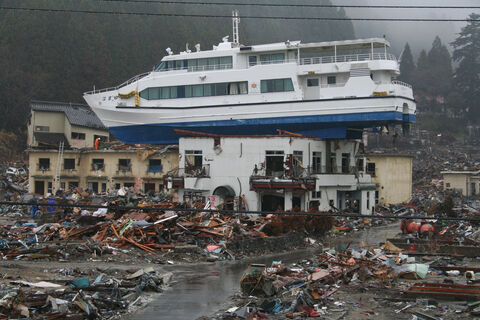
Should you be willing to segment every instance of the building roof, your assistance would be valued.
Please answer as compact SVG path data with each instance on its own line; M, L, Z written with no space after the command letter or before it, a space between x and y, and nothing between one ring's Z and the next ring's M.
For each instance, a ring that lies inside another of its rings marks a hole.
M69 122L73 125L104 130L106 131L106 128L100 120L90 108L89 106L81 104L57 102L31 101L30 105L32 111L55 112L63 112L66 116Z
M413 158L413 155L396 153L366 153L365 156L368 157L402 157Z
M53 147L57 148L62 141L64 142L64 146L65 148L69 148L69 144L67 139L63 133L38 132L34 132L34 136L40 146L44 146Z
M458 171L450 170L444 170L446 171L441 171L441 174L452 174L469 175L476 175L480 174L480 170L472 171L473 170L468 171L470 170L461 171L457 170Z

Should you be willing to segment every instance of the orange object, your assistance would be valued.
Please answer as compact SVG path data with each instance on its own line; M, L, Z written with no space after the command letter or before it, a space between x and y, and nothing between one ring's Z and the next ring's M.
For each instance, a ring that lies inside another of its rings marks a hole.
M410 252L414 252L415 250L415 245L416 244L412 243L409 249Z
M96 138L98 139L95 139L94 146L96 151L97 150L99 149L99 146L100 138Z
M434 231L434 227L430 224L423 224L420 229L420 233L425 233L431 231L433 232Z

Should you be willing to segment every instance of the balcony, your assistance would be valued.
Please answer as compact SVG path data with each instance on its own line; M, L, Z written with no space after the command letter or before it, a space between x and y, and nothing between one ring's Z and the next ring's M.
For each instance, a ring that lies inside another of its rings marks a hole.
M252 190L300 190L307 191L315 190L316 180L315 178L270 178L256 177L252 176L250 179L250 185Z

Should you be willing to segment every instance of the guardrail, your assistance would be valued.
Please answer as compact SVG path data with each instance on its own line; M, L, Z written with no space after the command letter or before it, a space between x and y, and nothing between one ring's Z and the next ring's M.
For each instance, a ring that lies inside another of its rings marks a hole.
M150 72L146 72L135 76L119 85L115 87L112 87L95 90L97 89L95 89L91 91L86 92L83 94L93 94L110 91L119 89L144 77L149 74L150 74Z
M409 84L399 80L392 80L391 83L394 84L400 85L408 88L412 89L412 85Z

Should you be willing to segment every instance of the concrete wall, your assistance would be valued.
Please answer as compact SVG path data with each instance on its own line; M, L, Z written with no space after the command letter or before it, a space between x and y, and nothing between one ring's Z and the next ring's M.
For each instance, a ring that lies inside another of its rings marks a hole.
M159 191L165 173L178 167L178 151L171 151L160 154L153 154L146 159L142 153L142 150L91 150L81 153L74 150L66 150L62 159L75 159L75 169L66 171L63 167L64 162L61 163L61 177L60 182L65 182L67 187L69 182L77 182L81 188L87 188L89 182L97 183L101 191L101 184L105 183L107 189L111 190L116 189L118 183L122 187L127 183L141 183L140 189L143 189L145 183L155 183L155 191ZM34 193L35 181L39 181L52 182L55 176L57 164L58 151L54 150L29 150L30 176L29 175L30 192ZM161 159L162 163L162 172L148 172L149 159ZM122 172L118 170L118 159L131 159L131 171ZM45 171L39 171L38 166L40 158L50 158L50 169ZM92 159L104 159L104 170L98 170L96 171L92 169ZM49 190L45 190L45 195L48 191Z
M366 163L375 163L375 176L372 176L372 182L378 185L377 186L379 203L384 205L401 203L410 201L412 194L412 157L400 155L391 155L380 154L376 155L367 155Z
M64 128L66 120L66 118L63 112L49 112L33 111L32 109L31 118L27 130L28 135L27 144L30 146L38 146L37 140L36 142L33 134L35 131L35 126L45 126L49 127L49 131L46 132L55 133L64 133Z
M84 127L72 125L67 121L65 123L65 135L67 138L71 147L74 148L94 148L94 136L96 135L106 137L102 141L107 141L110 133L106 130L95 129ZM84 133L85 135L85 140L77 139L72 139L71 132Z
M285 192L281 190L257 191L250 189L250 178L254 173L255 164L258 169L258 176L265 175L266 151L283 151L284 157L295 152L301 151L303 156L303 166L307 168L312 166L312 158L313 152L321 152L322 168L327 162L327 146L330 146L330 152L336 155L336 163L337 169L340 173L342 161L342 153L350 153L350 167L355 165L355 154L358 147L358 141L338 140L332 140L327 143L325 140L315 139L284 137L257 137L253 138L237 137L220 138L219 143L216 147L214 138L198 137L185 137L180 139L179 149L180 157L179 166L181 175L184 174L185 187L186 191L193 190L202 191L205 196L212 195L217 187L228 186L234 190L235 196L244 195L247 201L249 210L261 210L261 199L263 195L268 194L280 196L286 198L284 209L291 208L291 197L299 197L301 201L301 210L307 210L312 199L320 202L320 210L331 210L329 203L331 199L337 204L337 190L356 190L358 182L354 174L320 174L312 176L317 179L317 191L321 191L321 198L313 198L312 192L308 191ZM187 150L202 152L202 164L208 168L210 174L205 177L192 177L184 173L185 163L185 154ZM181 201L185 191L180 189L179 194Z
M108 138L110 133L106 130L98 129L72 125L70 123L63 112L50 112L34 111L32 110L31 118L28 126L27 133L28 131L27 145L34 147L38 146L37 142L34 138L34 131L36 126L45 126L49 127L49 133L64 133L69 143L72 148L94 148L94 135L100 135ZM85 140L73 139L71 135L72 132L84 133L86 137Z
M442 172L444 181L444 188L447 190L452 190L452 189L461 191L462 195L467 196L471 196L480 195L480 176L476 175L475 176L476 172ZM472 189L472 184L476 185Z

